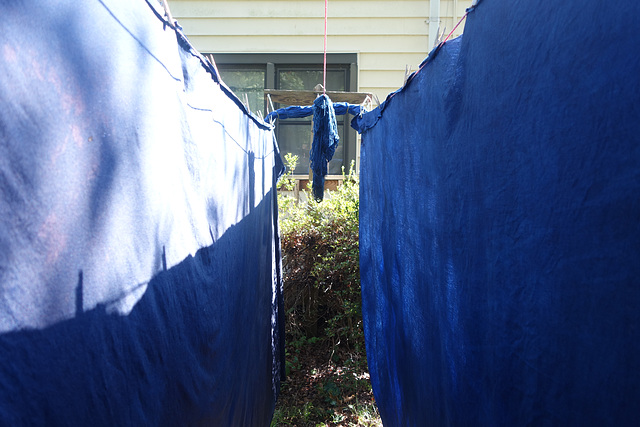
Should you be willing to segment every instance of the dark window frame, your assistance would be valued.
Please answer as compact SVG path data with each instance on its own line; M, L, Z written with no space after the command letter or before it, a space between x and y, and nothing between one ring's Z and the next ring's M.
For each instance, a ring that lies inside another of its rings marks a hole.
M230 69L235 70L248 69L261 69L265 71L265 89L278 89L277 85L278 71L283 70L315 70L322 69L323 59L323 54L316 54L282 53L277 54L259 53L223 53L213 55L219 69ZM334 53L327 55L327 69L339 69L345 71L345 90L353 92L357 92L357 53ZM344 129L341 144L343 144L344 154L343 166L347 171L352 161L356 162L357 148L357 134L350 126L350 117L337 117ZM265 101L264 112L267 106Z

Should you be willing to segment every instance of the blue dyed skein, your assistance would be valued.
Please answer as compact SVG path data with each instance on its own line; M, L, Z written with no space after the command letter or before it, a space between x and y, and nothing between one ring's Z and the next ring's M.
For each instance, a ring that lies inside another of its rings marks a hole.
M325 177L328 172L328 162L332 159L339 141L336 116L332 101L325 93L314 100L313 111L313 131L314 133L312 145L310 152L310 166L313 172L313 184L312 186L314 198L320 202L323 198Z

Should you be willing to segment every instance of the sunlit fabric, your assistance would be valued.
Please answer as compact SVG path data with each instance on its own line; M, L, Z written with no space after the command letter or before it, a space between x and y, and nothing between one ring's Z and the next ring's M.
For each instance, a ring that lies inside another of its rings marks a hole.
M184 36L165 23L155 1L99 0L46 2L29 0L20 2L0 1L0 296L0 425L102 425L107 426L148 425L269 425L279 387L283 341L282 304L275 182L282 166L271 127L247 113L227 88L218 84L213 68L194 50Z
M640 9L638 2L558 1L483 0L468 17L463 37L449 42L415 74L408 85L388 99L382 107L355 120L363 136L361 156L360 243L363 309L368 360L375 397L385 426L633 426L640 420L640 131L640 33L637 19Z

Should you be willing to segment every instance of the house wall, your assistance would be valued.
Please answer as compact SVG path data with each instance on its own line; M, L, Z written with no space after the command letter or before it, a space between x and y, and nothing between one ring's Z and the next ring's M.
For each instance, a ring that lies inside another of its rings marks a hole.
M324 0L236 0L169 0L172 14L196 48L204 53L322 53L324 38ZM429 31L431 2L423 0L402 0L394 1L372 0L328 0L328 53L358 53L358 91L374 93L382 102L390 92L402 86L407 65L415 70L431 49L435 40L429 40ZM440 19L435 23L450 31L472 1L468 0L440 0ZM462 34L462 24L455 34Z

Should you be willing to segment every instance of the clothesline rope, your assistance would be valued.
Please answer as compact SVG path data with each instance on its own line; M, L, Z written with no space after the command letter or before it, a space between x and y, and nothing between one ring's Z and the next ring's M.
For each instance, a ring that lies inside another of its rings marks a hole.
M452 35L459 26L466 18L468 14L474 10L480 2L482 0L473 0L472 5L468 8L466 9L465 13L447 36L443 41L442 44L444 44Z
M169 22L169 24L173 29L174 27L174 20L170 11L169 6L167 0L161 0L162 5L165 11L166 16Z
M327 32L328 10L328 0L325 0L324 19L324 39L323 62L323 94L326 94L326 77L327 61L326 57L327 53Z
M462 16L458 22L447 36L443 41L442 43L445 43L452 35L459 26L465 19L469 13L469 11L466 11L464 15Z

